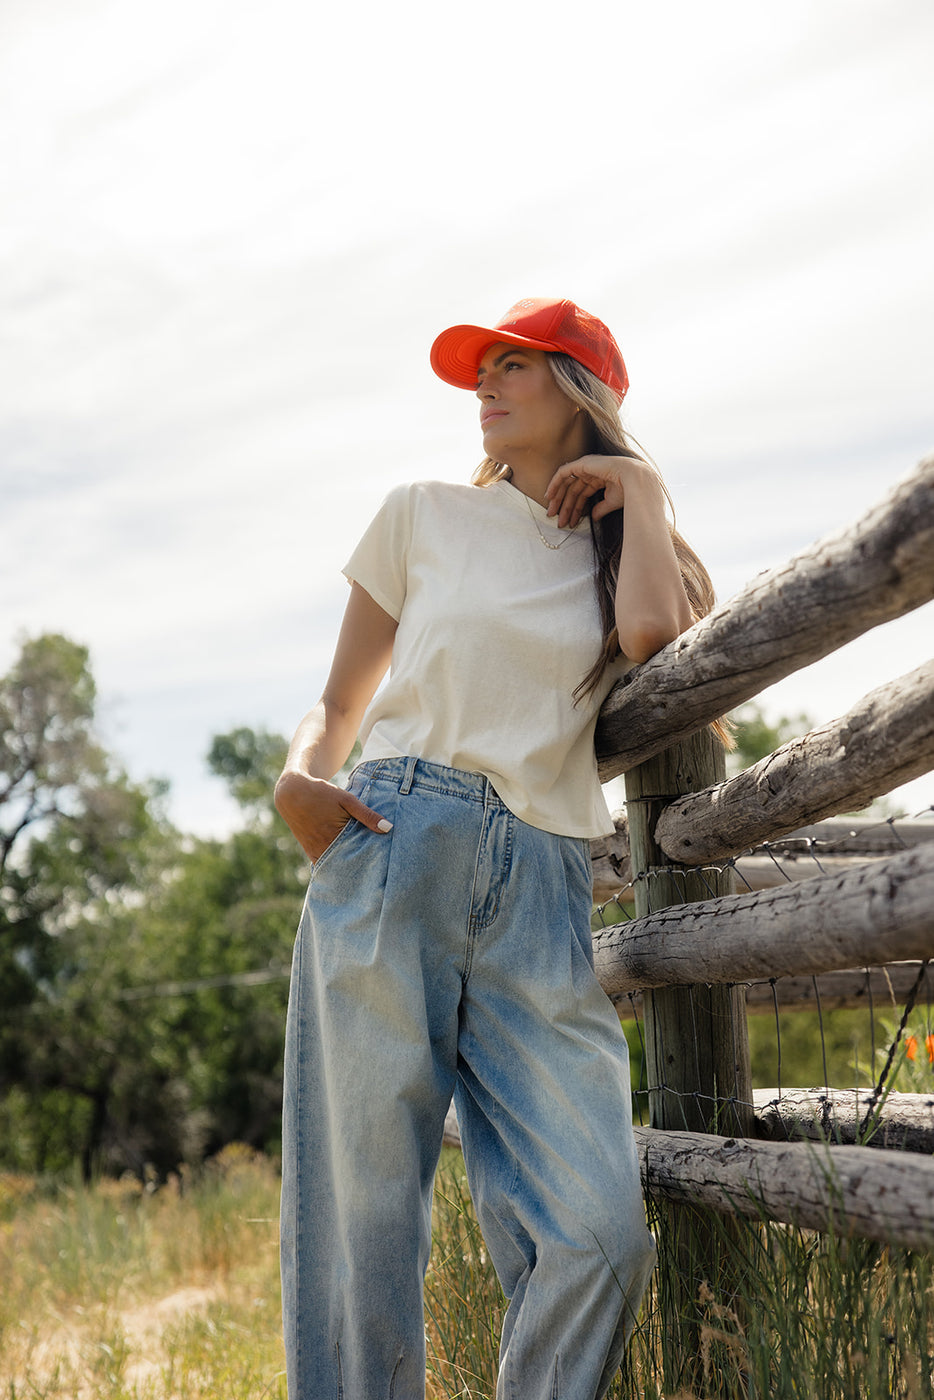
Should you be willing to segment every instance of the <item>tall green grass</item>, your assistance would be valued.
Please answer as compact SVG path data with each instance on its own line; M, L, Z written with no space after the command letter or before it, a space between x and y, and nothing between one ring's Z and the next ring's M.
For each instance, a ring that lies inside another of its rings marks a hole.
M277 1245L278 1178L273 1164L245 1148L230 1148L204 1170L151 1191L134 1181L40 1183L26 1177L0 1176L0 1400L286 1400L280 1331ZM847 1241L753 1221L712 1221L722 1268L687 1297L683 1289L684 1251L674 1252L672 1221L657 1209L650 1219L659 1243L660 1262L611 1400L767 1400L934 1400L934 1260L858 1240ZM436 1181L433 1255L426 1282L427 1400L492 1400L504 1303L474 1216L459 1153L446 1149Z
M680 1262L667 1250L664 1220L655 1220L661 1257L617 1396L661 1400L661 1396L752 1398L818 1397L822 1400L931 1400L934 1341L934 1293L930 1258L891 1250L864 1240L846 1241L789 1227L714 1219L714 1232L739 1288L728 1297L702 1280L680 1328L672 1325L664 1300ZM686 1352L683 1338L694 1338L694 1349Z
M934 1400L934 1262L929 1256L908 1254L862 1240L844 1240L784 1226L704 1217L720 1251L720 1276L733 1280L730 1295L718 1294L717 1284L701 1280L682 1317L673 1319L667 1299L682 1292L683 1253L675 1255L664 1207L649 1213L659 1246L659 1265L646 1297L622 1374L609 1394L615 1400L824 1400ZM458 1157L453 1153L443 1158L436 1193L436 1242L427 1288L430 1395L445 1400L494 1400L496 1341L504 1304L477 1228Z
M505 1302L484 1243L469 1195L462 1158L457 1150L445 1147L436 1179L433 1208L433 1251L425 1283L428 1395L434 1400L470 1400L495 1394L496 1360Z

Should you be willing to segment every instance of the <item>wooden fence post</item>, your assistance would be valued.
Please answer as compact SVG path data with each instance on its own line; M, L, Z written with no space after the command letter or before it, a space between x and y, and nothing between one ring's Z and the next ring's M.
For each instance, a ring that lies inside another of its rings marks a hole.
M728 1137L753 1136L753 1101L744 993L743 988L698 985L646 991L644 998L644 1035L651 1127L709 1132ZM630 770L626 776L626 795L637 918L670 905L732 893L732 873L693 869L673 863L653 840L656 823L665 806L674 798L706 787L726 776L723 746L709 729L704 729ZM738 1296L739 1250L735 1247L741 1227L690 1208L656 1202L660 1226L659 1302L667 1353L679 1370L679 1383L699 1381L702 1314L698 1300L702 1284L707 1283L718 1303L735 1307Z

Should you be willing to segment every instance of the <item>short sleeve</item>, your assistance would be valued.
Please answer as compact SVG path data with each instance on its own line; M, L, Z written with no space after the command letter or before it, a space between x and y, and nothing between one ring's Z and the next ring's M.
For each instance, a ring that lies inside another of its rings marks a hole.
M412 494L409 486L399 486L388 494L343 569L348 580L358 582L381 608L397 622L400 618L407 591L407 570L412 524Z

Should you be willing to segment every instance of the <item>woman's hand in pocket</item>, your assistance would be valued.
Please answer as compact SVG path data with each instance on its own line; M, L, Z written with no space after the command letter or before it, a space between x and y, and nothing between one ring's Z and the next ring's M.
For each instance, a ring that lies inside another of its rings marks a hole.
M276 808L295 836L310 861L316 862L350 820L354 819L375 832L385 833L391 830L391 823L366 806L353 794L325 780L311 777L303 772L287 769L278 780L274 796Z

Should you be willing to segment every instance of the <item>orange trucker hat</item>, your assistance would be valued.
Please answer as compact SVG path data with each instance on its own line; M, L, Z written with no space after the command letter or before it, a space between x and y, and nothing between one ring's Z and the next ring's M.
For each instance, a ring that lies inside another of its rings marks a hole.
M472 325L458 325L443 331L433 343L430 356L432 368L439 377L456 387L476 390L478 367L487 349L494 344L503 343L542 350L563 352L589 369L610 388L621 404L629 385L627 371L620 351L611 333L602 322L567 299L527 298L516 303L493 328L484 328Z

